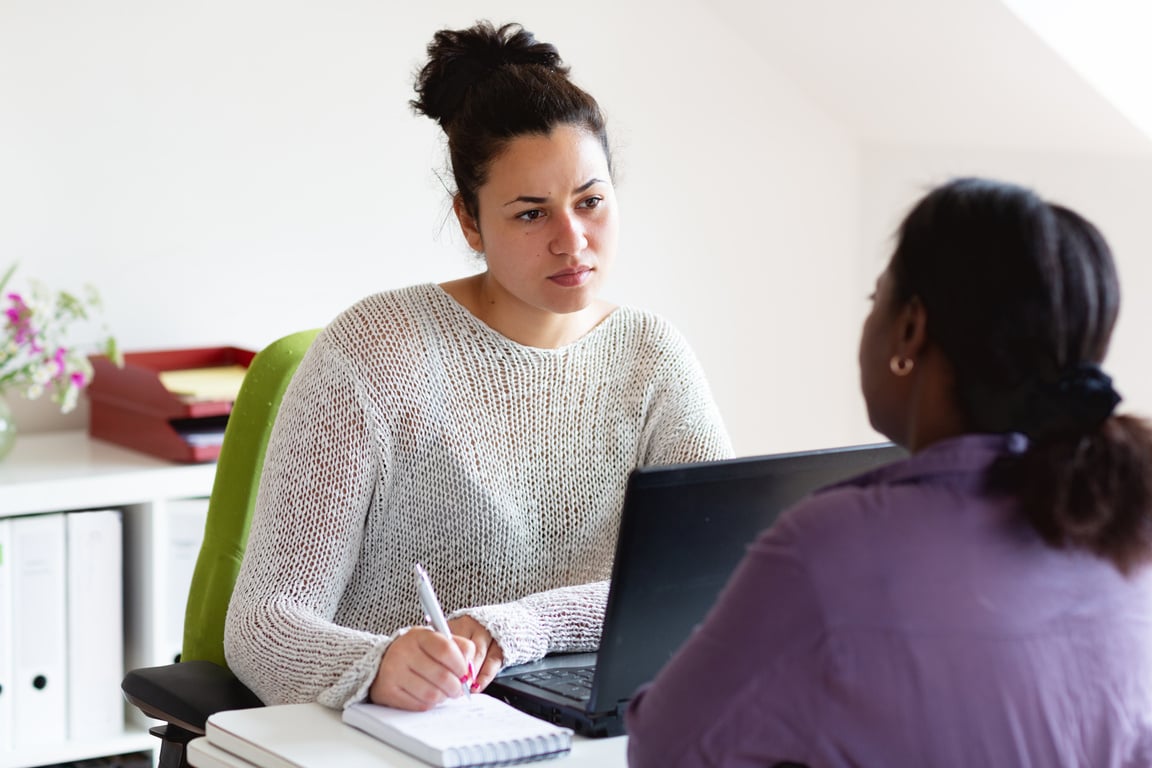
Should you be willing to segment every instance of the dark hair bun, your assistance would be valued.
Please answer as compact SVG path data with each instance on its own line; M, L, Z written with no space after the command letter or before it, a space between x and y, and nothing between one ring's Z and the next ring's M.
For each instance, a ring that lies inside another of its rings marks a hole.
M537 65L565 75L568 71L555 47L551 44L539 42L518 23L507 23L496 29L490 21L479 21L473 27L463 30L440 30L427 47L428 61L417 76L415 88L419 98L411 102L412 108L444 125L451 121L469 89L489 74L502 67L520 65Z

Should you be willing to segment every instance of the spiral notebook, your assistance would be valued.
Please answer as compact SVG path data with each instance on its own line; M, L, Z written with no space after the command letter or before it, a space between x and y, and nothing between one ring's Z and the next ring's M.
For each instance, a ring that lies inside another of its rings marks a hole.
M428 763L445 768L507 765L561 756L570 752L573 731L526 714L495 698L484 694L474 694L469 698L450 699L428 711L413 712L366 703L353 704L343 711L342 718L344 722L392 746Z

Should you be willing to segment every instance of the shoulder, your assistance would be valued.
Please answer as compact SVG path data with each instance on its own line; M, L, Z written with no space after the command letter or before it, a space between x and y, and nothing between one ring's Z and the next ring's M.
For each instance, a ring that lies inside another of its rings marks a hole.
M814 568L827 568L832 575L854 569L884 568L884 559L892 556L905 563L960 558L967 552L1017 537L1013 498L989 491L985 479L990 462L1003 451L1003 440L978 437L960 438L885 465L814 492L784 512L772 529L802 550ZM923 562L924 569L932 569L932 562Z
M923 517L920 510L934 492L918 478L909 475L909 459L900 459L812 492L785 510L775 524L764 535L787 541L793 546L811 555L820 552L819 559L834 562L842 558L868 554L890 532L898 533L912 518Z
M600 337L601 344L631 349L636 355L666 362L688 360L695 361L695 356L686 338L672 322L659 314L625 305L616 308L602 323Z
M420 284L411 286L374 293L359 300L339 314L331 323L331 327L338 329L353 329L364 325L379 326L387 326L414 316L426 315L433 312L438 302L438 289L433 284Z
M450 308L444 305L435 285L423 284L380 292L364 297L344 310L322 329L309 349L302 368L334 368L361 375L367 375L370 371L387 369L399 370L424 357L435 343L438 330L443 324L442 316L450 314Z
M960 436L936 443L915 454L896 459L820 489L789 510L786 516L789 521L806 523L814 528L843 526L848 518L861 518L866 525L908 526L915 521L939 522L955 520L960 512L975 515L1004 505L1005 499L990 490L986 481L988 471L1000 457L1022 450L1018 435L976 435Z
M800 548L821 548L845 539L851 540L868 527L868 518L884 505L880 498L884 495L880 487L874 485L860 486L847 486L841 485L814 492L784 511L775 524L766 534L775 534L793 541Z
M670 320L657 313L628 305L618 305L608 316L606 322L611 322L622 330L642 336L654 338L682 338L680 333Z
M361 299L340 313L322 332L318 341L352 352L358 353L391 340L401 341L413 338L424 338L443 318L451 315L451 301L435 284L420 284L375 293Z

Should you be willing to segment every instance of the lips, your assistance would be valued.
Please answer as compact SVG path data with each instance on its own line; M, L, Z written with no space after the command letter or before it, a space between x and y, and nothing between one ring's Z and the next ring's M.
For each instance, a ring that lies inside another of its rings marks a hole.
M590 279L593 272L592 268L583 266L571 269L566 269L549 276L549 280L563 287L577 287L584 284Z

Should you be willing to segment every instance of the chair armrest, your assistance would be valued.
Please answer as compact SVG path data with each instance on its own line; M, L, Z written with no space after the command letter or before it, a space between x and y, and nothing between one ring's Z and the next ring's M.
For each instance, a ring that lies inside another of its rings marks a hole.
M213 713L226 710L261 707L264 703L226 668L212 662L198 660L132 670L124 677L121 687L127 701L141 710L146 716L164 721L196 734L204 735L207 718Z

